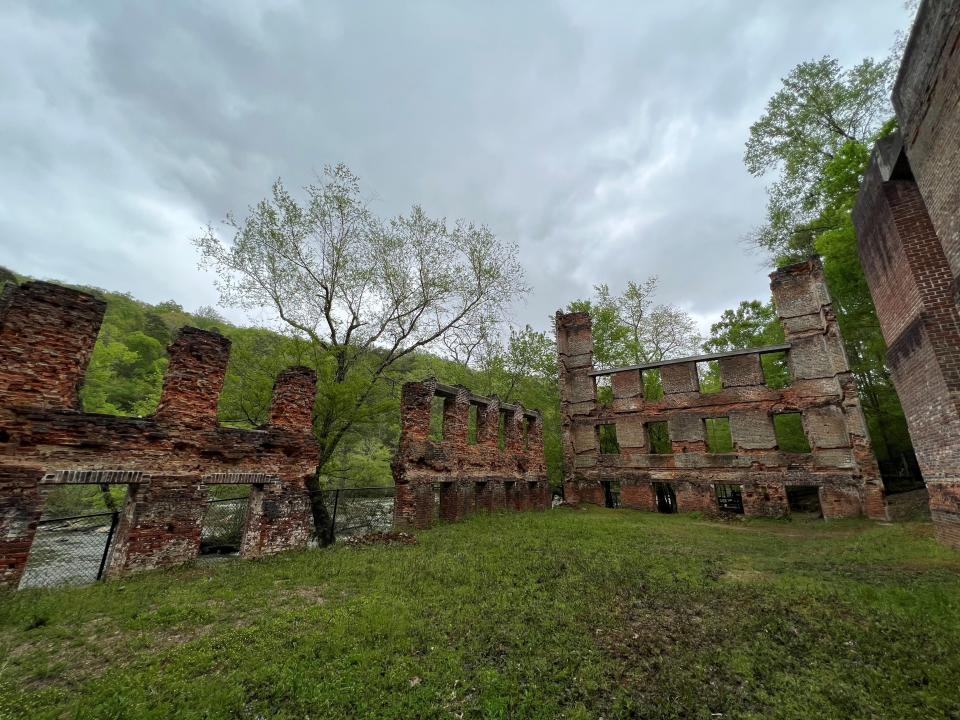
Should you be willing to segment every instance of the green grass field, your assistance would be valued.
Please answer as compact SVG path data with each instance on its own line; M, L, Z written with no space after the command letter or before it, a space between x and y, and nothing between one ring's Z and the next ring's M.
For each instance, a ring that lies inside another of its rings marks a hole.
M262 561L200 564L82 588L23 592L0 597L0 718L561 718L960 718L960 554L935 545L929 524L882 525L863 522L720 521L626 511L560 509L551 512L486 516L422 532L417 545L350 547L294 552Z

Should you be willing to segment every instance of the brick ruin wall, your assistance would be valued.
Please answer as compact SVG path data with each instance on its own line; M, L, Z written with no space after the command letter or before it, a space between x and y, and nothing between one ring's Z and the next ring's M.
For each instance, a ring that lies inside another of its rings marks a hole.
M394 527L425 528L437 520L456 521L473 512L507 508L519 511L550 508L552 498L545 467L542 418L539 413L525 410L522 406L501 404L497 398L474 395L464 387L441 385L434 379L404 384L401 397L401 432L399 446L392 464L395 486ZM434 397L443 397L442 439L432 439L430 433ZM470 424L471 406L476 407L475 443L471 437Z
M639 367L594 372L591 321L586 313L557 314L556 325L560 372L566 502L604 504L607 483L619 483L621 506L657 511L656 483L672 488L678 511L718 511L717 487L739 485L745 515L778 516L788 514L788 486L816 486L824 518L837 518L864 515L880 519L887 517L884 493L859 402L855 380L851 375L818 258L779 270L771 275L773 296L786 337L785 346L792 381L788 387L773 390L764 383L759 351L728 353L718 358L722 389L712 393L700 392L695 357L642 366L660 369L663 399L646 399ZM799 412L811 453L785 452L778 450L772 415L783 412ZM734 452L708 452L705 419L728 418ZM672 453L651 453L649 423L666 421ZM619 453L600 453L599 426L615 425ZM597 402L596 376L610 375L613 399L608 405Z
M0 299L0 587L15 588L23 572L43 507L45 488L53 484L91 483L129 486L105 570L108 576L185 562L198 555L203 514L211 484L251 484L240 556L251 558L306 545L314 531L305 479L315 471L318 456L311 425L316 379L311 369L297 366L283 371L275 382L269 423L256 431L219 427L216 412L229 354L229 340L216 333L183 327L169 349L169 364L156 414L142 419L80 412L79 392L106 307L91 295L48 283L32 282L19 286L7 284Z
M958 308L960 281L960 4L950 0L926 0L920 7L892 95L900 130L878 143L866 173L853 212L861 260L888 349L887 359L930 497L931 514L940 540L960 549L960 316Z

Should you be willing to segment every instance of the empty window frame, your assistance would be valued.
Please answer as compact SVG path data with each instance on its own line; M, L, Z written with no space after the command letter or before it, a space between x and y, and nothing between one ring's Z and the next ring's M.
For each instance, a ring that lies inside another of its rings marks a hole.
M478 421L479 409L477 405L471 403L468 412L468 419L467 438L468 444L478 444L479 430Z
M811 449L803 427L801 412L786 412L773 415L774 430L778 448L783 452L796 453L810 453Z
M506 446L506 426L507 418L505 412L501 411L498 415L497 438L497 445L500 450L504 450Z
M649 444L651 454L672 454L672 444L669 436L668 425L666 421L661 421L657 422L651 422L646 425Z
M790 385L791 380L786 351L777 351L760 354L761 367L766 386L772 389L781 389Z
M729 421L728 417L706 418L705 423L708 453L726 453L733 452L733 444Z
M210 485L208 499L201 526L200 555L212 554L235 555L241 551L252 485L245 484Z
M822 511L819 494L819 488L815 486L787 486L786 491L789 509L792 515L805 515L811 517L822 517Z
M595 382L596 398L597 405L605 406L610 405L613 399L612 384L612 380L610 375L603 375L594 377Z
M741 486L733 484L716 484L715 489L718 507L721 511L739 514L744 513Z
M429 440L440 441L444 439L444 410L445 398L442 396L436 395L432 398L431 405Z
M522 421L521 429L522 435L522 446L524 450L529 449L529 442L530 420L527 416L523 416Z
M601 454L619 454L620 450L617 437L616 424L602 424L597 426L598 446Z
M663 387L659 368L644 369L641 373L641 379L644 399L652 401L659 400L664 397Z
M714 360L696 362L696 366L700 389L701 394L708 394L718 392L722 389L722 384L719 367L719 361Z

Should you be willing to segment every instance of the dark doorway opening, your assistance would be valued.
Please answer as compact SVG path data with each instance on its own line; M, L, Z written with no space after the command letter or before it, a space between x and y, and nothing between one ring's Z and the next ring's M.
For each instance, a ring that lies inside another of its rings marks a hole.
M719 509L724 512L739 514L743 514L744 510L740 485L726 484L718 484L715 489Z
M822 512L819 495L819 489L815 486L787 486L787 496L789 509L792 515L803 516L814 518L822 517Z
M238 555L242 547L252 486L246 484L211 485L201 527L200 555Z
M601 481L604 494L604 503L606 508L620 508L620 483L617 481Z
M673 488L667 483L654 483L654 487L656 495L657 507L658 512L667 514L671 514L677 511L676 497Z

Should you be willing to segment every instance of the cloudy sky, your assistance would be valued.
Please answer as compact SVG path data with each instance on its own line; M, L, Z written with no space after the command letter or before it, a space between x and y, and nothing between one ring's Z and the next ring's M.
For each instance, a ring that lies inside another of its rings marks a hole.
M848 65L868 55L885 56L908 17L901 0L676 0L672 2L494 1L164 2L6 0L0 6L0 264L24 274L125 291L150 302L173 298L189 309L217 302L210 277L199 270L190 237L264 196L278 175L290 186L304 185L325 163L345 162L361 177L380 214L393 215L419 202L432 214L486 223L500 237L518 243L532 292L514 318L545 329L548 314L605 281L618 290L627 280L659 275L661 301L681 304L705 325L737 301L768 295L765 259L749 252L742 237L763 219L765 181L749 177L740 159L749 128L785 74L798 62L830 53Z

